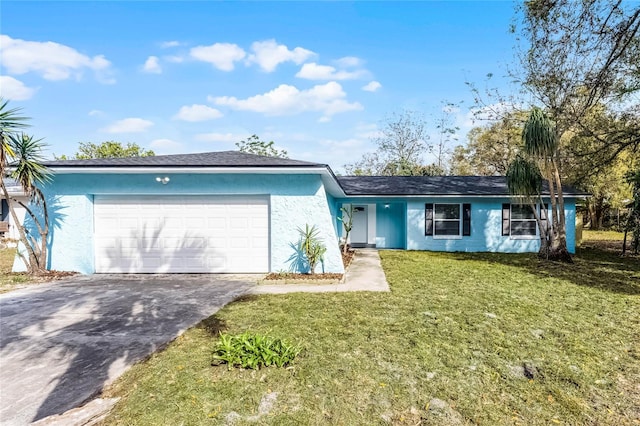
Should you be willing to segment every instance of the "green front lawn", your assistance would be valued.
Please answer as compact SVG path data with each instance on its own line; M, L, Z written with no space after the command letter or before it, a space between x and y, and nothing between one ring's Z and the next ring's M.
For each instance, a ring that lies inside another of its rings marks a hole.
M123 397L105 424L248 424L399 424L613 424L640 424L640 262L590 248L577 256L575 265L551 265L539 262L534 255L475 254L386 251L380 252L392 293L300 294L249 297L236 301L194 329L188 331L165 350L133 368L111 387L106 395ZM267 368L258 371L210 367L210 354L219 329L234 333L248 330L264 332L302 344L303 352L289 369Z

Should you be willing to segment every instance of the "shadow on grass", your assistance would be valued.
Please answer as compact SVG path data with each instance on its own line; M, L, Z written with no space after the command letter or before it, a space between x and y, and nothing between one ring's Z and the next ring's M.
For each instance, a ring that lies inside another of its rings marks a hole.
M196 327L202 329L212 336L217 338L221 332L227 331L228 327L226 321L223 319L218 318L218 314L217 313L200 322ZM250 294L245 294L239 296L235 298L227 304L230 305L236 303L250 302L258 299L258 296Z
M595 288L615 293L634 295L640 295L640 263L637 258L630 257L626 258L600 249L590 248L578 248L573 264L568 264L538 259L535 254L517 254L475 253L471 254L461 253L454 253L455 258L459 260L483 260L521 268L534 275L546 278L555 278L568 281L578 285Z
M219 334L227 329L227 325L225 320L219 319L214 315L199 323L196 327L206 331L210 335L217 338Z

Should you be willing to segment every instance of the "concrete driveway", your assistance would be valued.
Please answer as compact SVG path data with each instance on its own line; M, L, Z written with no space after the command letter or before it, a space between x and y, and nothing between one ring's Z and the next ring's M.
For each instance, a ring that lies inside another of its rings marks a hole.
M257 277L220 275L95 275L78 277L65 281L28 288L0 295L0 425L23 425L76 407L95 395L133 364L173 339L186 329L215 312L233 299L251 290Z

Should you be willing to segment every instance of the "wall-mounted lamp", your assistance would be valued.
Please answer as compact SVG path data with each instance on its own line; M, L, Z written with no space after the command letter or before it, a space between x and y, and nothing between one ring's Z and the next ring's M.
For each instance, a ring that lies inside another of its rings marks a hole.
M387 209L391 208L390 207L390 204L384 204L384 208Z
M164 177L156 177L156 181L165 185L170 181L170 178L166 176Z

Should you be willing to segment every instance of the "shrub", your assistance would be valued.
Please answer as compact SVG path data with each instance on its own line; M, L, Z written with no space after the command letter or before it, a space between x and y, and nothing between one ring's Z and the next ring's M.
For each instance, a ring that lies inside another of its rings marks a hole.
M326 253L327 249L323 243L319 236L320 232L315 225L311 227L307 224L306 224L304 229L298 228L301 237L300 246L307 262L310 274L314 274L317 263L324 260L324 254Z
M213 356L212 365L228 364L229 369L235 366L238 367L256 369L273 365L280 367L286 366L291 363L301 350L299 346L291 344L281 339L266 335L248 332L235 335L231 335L226 333L220 333L219 339L213 352Z

